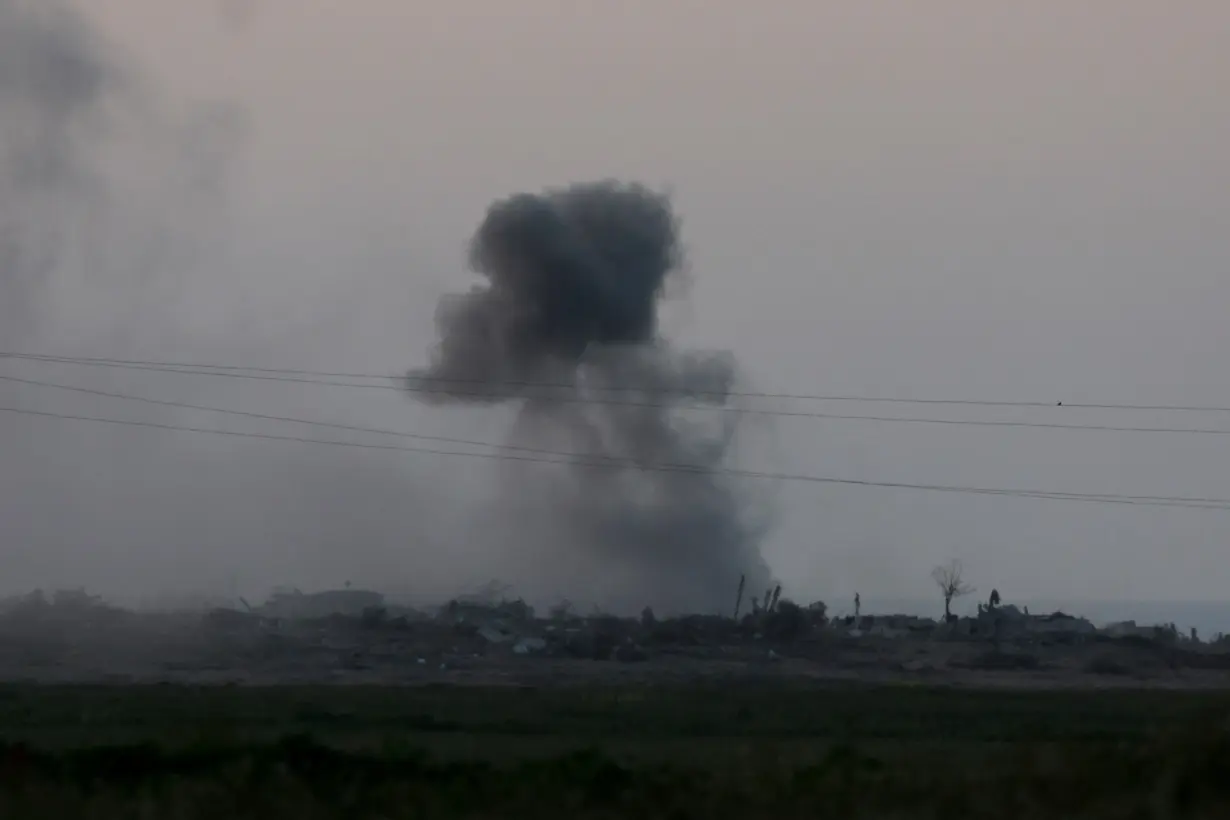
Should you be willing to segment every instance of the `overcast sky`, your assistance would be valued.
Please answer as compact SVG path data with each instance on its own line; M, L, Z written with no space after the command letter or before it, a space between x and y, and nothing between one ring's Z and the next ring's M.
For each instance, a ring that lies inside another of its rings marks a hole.
M686 343L734 351L753 390L899 397L1230 406L1225 357L1230 350L1230 95L1230 7L1221 1L1100 3L619 1L267 0L259 2L84 0L79 5L168 112L225 111L235 137L208 206L167 193L102 241L121 245L142 230L191 251L159 254L136 282L115 262L46 296L38 327L9 344L38 352L396 373L426 361L438 297L469 286L464 246L492 200L514 192L610 176L673 190L695 279L689 299L670 306L665 330ZM85 584L114 593L357 583L416 589L527 575L506 520L493 535L481 491L492 465L406 453L369 453L15 417L0 419L4 588ZM930 566L959 556L974 583L1012 598L1213 599L1230 590L1230 512L1091 504L782 482L753 488L777 504L764 552L791 595L845 600L931 596ZM755 420L738 458L744 467L842 478L1100 493L1230 498L1230 436L968 427L788 417ZM0 361L0 372L249 410L499 440L508 413L421 407L399 393L127 372ZM792 402L764 406L858 414L1230 429L1230 415ZM40 409L157 420L155 410L8 383L0 399ZM323 432L184 414L175 423L320 436ZM122 187L167 172L166 158L115 177Z

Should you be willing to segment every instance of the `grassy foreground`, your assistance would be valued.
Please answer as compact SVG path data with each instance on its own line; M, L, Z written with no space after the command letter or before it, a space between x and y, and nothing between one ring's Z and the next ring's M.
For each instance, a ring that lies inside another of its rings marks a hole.
M1230 817L1230 694L1147 691L996 692L910 687L823 687L778 684L731 687L542 688L188 687L0 687L0 818L13 818L424 818L446 817L637 818L978 818Z

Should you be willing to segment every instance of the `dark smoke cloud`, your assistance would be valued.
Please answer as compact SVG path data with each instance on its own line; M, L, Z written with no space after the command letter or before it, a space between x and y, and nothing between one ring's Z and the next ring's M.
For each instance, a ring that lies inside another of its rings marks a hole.
M574 463L561 476L546 474L536 465L507 465L502 470L509 493L543 499L542 505L520 517L524 538L547 545L555 566L573 566L569 582L582 585L602 605L628 609L650 604L666 609L723 610L731 606L740 576L746 574L753 591L771 579L758 547L763 528L752 523L744 494L723 471L739 414L721 412L714 432L681 405L728 404L736 373L731 356L675 351L658 333L658 304L685 271L678 223L669 198L638 185L599 182L507 198L492 205L471 243L471 265L487 282L441 302L437 314L440 340L429 368L409 374L414 396L434 402L522 402L511 439L517 444L556 449L638 465L599 469ZM690 465L687 474L651 469L654 465Z

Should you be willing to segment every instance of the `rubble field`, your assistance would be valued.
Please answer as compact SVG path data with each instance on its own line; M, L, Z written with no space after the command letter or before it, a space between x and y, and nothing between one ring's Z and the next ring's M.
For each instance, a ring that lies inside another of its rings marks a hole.
M191 612L140 612L113 607L82 592L36 593L0 602L0 681L44 683L435 684L515 685L762 680L908 682L951 685L1036 688L1109 687L1221 688L1230 683L1230 641L1203 642L1168 628L1119 624L1103 628L1063 613L1028 615L1008 606L981 611L978 616L941 622L911 616L875 615L829 620L821 603L804 608L783 599L737 618L709 615L658 618L648 609L638 617L578 614L562 606L541 615L521 601L459 599L429 610L395 606L373 591L341 590L327 593L279 595L259 607L218 608Z

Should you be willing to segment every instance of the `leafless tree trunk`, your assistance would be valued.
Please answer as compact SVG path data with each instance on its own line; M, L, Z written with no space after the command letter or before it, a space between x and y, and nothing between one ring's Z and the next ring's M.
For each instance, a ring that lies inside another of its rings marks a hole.
M949 621L952 617L950 608L952 599L973 593L975 589L964 581L962 563L957 559L953 559L946 564L938 566L933 569L931 576L940 589L944 599L945 609L945 620Z

